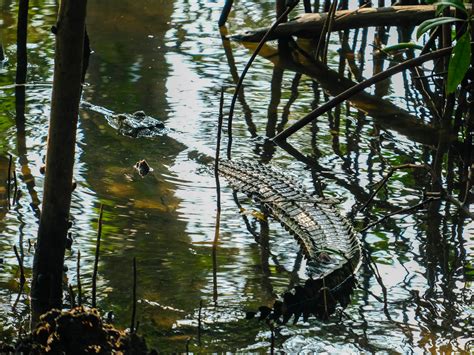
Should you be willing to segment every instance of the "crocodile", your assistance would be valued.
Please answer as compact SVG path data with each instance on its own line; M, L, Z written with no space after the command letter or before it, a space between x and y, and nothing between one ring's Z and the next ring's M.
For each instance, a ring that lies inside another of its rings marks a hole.
M333 202L323 198L315 198L296 180L273 167L250 161L223 160L218 163L218 171L230 184L235 189L248 195L258 202L294 236L307 260L306 272L309 277L303 285L299 285L283 294L280 300L275 301L272 307L260 307L260 318L286 323L293 315L295 324L302 315L305 320L311 315L324 320L335 311L337 304L346 307L350 302L350 297L356 282L355 275L361 263L361 248L358 236L350 224L336 209Z
M146 115L144 111L137 111L133 113L115 113L103 107L91 104L83 101L81 107L104 115L109 125L117 130L119 134L134 138L151 137L160 136L167 133L164 123L162 121L147 115Z

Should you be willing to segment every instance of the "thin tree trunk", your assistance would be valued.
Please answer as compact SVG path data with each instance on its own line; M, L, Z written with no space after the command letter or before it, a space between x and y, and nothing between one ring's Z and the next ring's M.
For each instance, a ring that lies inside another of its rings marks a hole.
M18 17L17 32L17 59L16 84L22 84L26 83L27 65L27 28L28 14L29 0L20 0L19 3Z
M50 124L48 138L46 168L42 212L39 226L37 247L34 259L32 287L31 291L32 325L34 325L41 314L55 307L62 307L62 281L64 257L72 189L72 179L75 149L78 112L80 98L85 26L86 6L87 0L63 0L60 7L57 27L56 50Z

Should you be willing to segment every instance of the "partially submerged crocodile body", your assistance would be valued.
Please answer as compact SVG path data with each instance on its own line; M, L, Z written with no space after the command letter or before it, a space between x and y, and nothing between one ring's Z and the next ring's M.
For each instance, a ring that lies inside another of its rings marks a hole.
M87 109L98 113L104 115L109 125L116 129L120 134L134 138L151 137L160 136L167 133L165 126L162 121L147 115L146 115L144 111L137 111L133 113L119 113L117 114L103 107L91 104L83 101L80 106Z
M360 243L357 235L345 218L340 215L330 202L310 195L300 184L290 177L273 168L249 161L220 161L219 171L235 189L245 193L259 202L295 237L307 259L307 273L309 277L304 285L298 286L284 294L281 300L275 302L272 308L261 307L261 318L271 319L285 323L294 315L294 323L302 316L306 319L312 314L319 318L326 318L334 312L338 303L343 307L349 304L352 291L355 285L354 275L360 266L361 254Z

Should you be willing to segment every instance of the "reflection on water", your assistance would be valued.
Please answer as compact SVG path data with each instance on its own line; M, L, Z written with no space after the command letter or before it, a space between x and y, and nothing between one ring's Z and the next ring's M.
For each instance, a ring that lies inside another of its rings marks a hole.
M274 220L263 221L256 217L258 207L223 185L220 236L217 252L216 285L213 278L211 253L214 234L216 193L210 166L215 147L219 92L224 86L227 100L249 54L246 47L221 40L216 24L223 1L161 1L141 0L115 2L110 0L89 3L88 28L93 50L83 99L113 111L130 113L140 110L164 122L171 134L163 137L135 139L119 135L99 113L81 111L75 172L78 188L74 191L71 214L74 245L66 257L68 283L75 287L77 251L81 251L81 271L84 296L88 303L99 204L105 204L103 239L99 269L99 307L114 312L118 325L129 326L131 311L132 257L137 256L140 330L152 345L164 351L183 351L189 337L191 350L269 350L271 333L265 323L244 319L245 311L272 304L276 296L303 280L305 264L293 239ZM356 202L365 202L389 165L431 162L434 154L430 147L444 137L430 125L428 108L420 107L421 97L411 87L411 76L400 75L336 109L290 139L296 151L278 149L264 140L345 87L382 69L383 64L366 44L374 38L375 30L362 30L331 36L329 71L304 57L305 43L290 44L289 50L267 46L250 71L236 109L233 155L272 163L290 172L309 188L340 199L341 211L349 213ZM383 291L367 264L363 265L351 305L341 314L326 322L313 320L276 329L275 347L284 351L397 351L401 352L462 350L469 337L472 295L472 262L474 226L443 204L438 211L421 211L407 217L394 216L361 236L377 266L387 292L387 305L383 303ZM0 258L4 259L0 267L0 338L11 337L28 314L28 301L23 294L16 308L12 309L19 287L19 273L12 245L20 246L25 265L30 268L33 254L28 242L36 237L38 196L42 193L43 176L39 172L44 160L52 74L53 36L48 30L55 20L56 1L30 2L28 83L40 85L26 87L24 134L18 124L14 88L1 88L0 137L0 175L6 176L7 153L12 153L22 195L17 206L7 211L4 186L0 186ZM423 173L401 171L379 196L372 209L353 220L358 228L396 209L415 204L430 182ZM230 31L266 25L272 22L274 1L238 1L229 20ZM1 87L14 83L16 2L3 0L0 39L9 62L0 75ZM133 164L145 158L155 171L143 178L134 172ZM203 303L201 338L197 339L197 322L200 299ZM390 30L388 41L397 42L396 31ZM436 310L420 307L422 302L431 302ZM413 129L414 116L423 118Z

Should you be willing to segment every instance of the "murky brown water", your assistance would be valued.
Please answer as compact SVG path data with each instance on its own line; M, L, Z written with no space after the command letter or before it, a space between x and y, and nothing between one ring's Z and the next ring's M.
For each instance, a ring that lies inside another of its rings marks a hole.
M219 92L224 85L228 105L237 70L240 74L250 54L245 46L222 41L216 25L223 1L104 1L89 2L88 29L93 50L83 100L120 113L141 110L164 121L170 132L166 137L134 139L118 135L100 114L83 110L80 118L75 176L78 186L73 195L72 210L74 245L66 257L68 283L76 286L76 251L82 251L81 270L84 295L88 302L99 204L106 205L99 275L99 308L114 312L117 325L128 327L131 313L132 257L137 256L140 331L151 345L166 352L184 351L188 337L191 351L270 351L270 330L263 322L243 320L244 312L269 303L305 274L295 241L272 219L268 226L249 212L259 208L239 194L239 200L248 213L241 214L231 191L223 181L220 243L217 250L216 284L213 277L212 246L215 225L216 191L210 165L215 148ZM416 91L412 88L410 74L400 75L321 118L313 125L292 137L290 141L313 165L313 169L265 141L265 136L273 136L285 119L293 121L310 111L311 107L342 90L349 83L338 81L338 71L354 78L369 77L381 65L366 42L373 42L374 30L349 32L349 49L340 50L339 34L333 34L330 50L330 72L302 59L294 63L286 56L273 56L276 47L266 47L250 71L235 113L233 155L268 162L289 171L311 189L321 180L327 195L341 199L340 209L348 214L355 203L365 201L390 164L432 162L438 132L428 127L412 125L415 115L429 123L429 115ZM362 235L363 245L371 251L388 292L387 310L380 300L382 290L367 266L362 267L352 304L341 315L323 323L317 320L281 327L276 334L276 348L282 351L375 352L461 351L472 338L473 225L443 204L437 212L420 211L410 216L395 216ZM26 104L25 131L15 116L15 91L13 87L15 68L17 2L1 0L0 36L8 61L0 71L0 176L7 176L8 154L12 154L22 193L18 205L7 211L5 186L0 186L0 319L0 339L9 339L28 318L28 302L24 294L13 308L19 288L19 273L12 245L20 246L29 277L32 255L27 242L36 238L38 198L42 195L43 178L39 171L44 159L53 63L53 36L48 29L55 23L56 1L30 1L29 62ZM430 181L421 174L400 171L380 196L372 209L353 220L358 228L396 209L416 204ZM237 1L230 20L229 32L266 25L273 20L273 1ZM154 174L143 179L134 174L132 165L145 158L154 169ZM436 305L436 313L419 307L410 293L418 289L422 297ZM200 344L197 338L197 316L202 299L203 327ZM390 43L399 41L395 30L391 30ZM246 226L260 235L258 244ZM340 54L348 59L340 65Z

